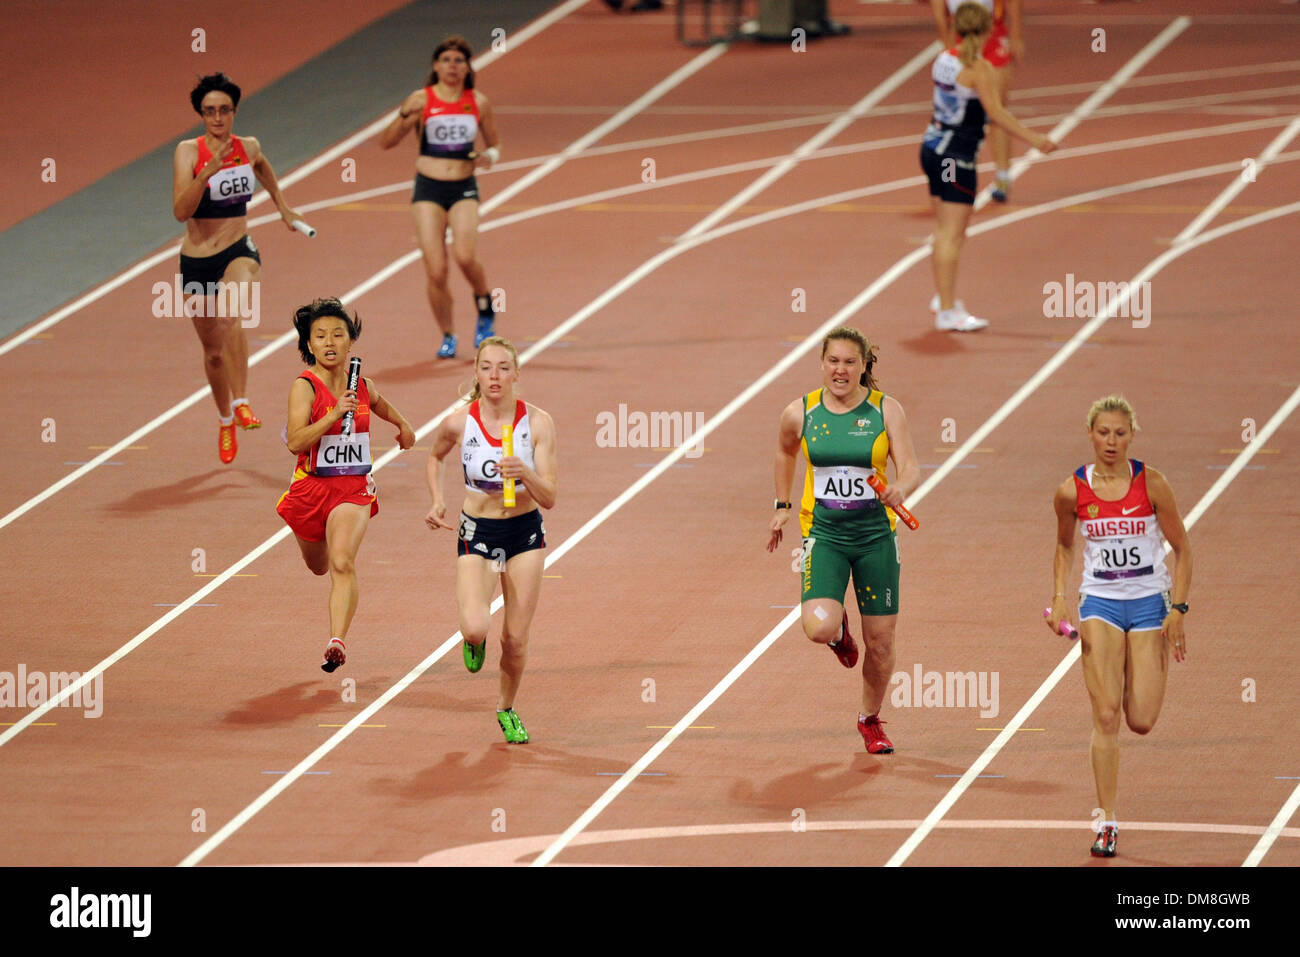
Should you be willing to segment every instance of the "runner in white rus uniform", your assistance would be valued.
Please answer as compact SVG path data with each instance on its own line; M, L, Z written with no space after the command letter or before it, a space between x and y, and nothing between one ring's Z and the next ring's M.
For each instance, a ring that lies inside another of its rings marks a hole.
M1144 735L1153 728L1163 704L1170 646L1177 661L1185 660L1184 618L1192 567L1191 548L1172 491L1162 474L1126 454L1138 424L1130 404L1121 397L1111 396L1093 403L1087 421L1096 461L1080 468L1057 489L1054 504L1059 524L1054 563L1054 593L1047 623L1052 629L1067 613L1066 584L1072 565L1076 526L1082 523L1085 542L1084 576L1079 611L1084 676L1092 707L1091 759L1101 815L1093 856L1114 857L1117 841L1118 736L1121 712L1132 731ZM1167 540L1176 560L1173 576L1166 567L1163 543Z

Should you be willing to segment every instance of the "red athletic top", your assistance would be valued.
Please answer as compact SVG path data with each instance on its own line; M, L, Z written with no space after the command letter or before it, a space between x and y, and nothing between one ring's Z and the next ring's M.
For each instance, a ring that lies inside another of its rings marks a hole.
M220 170L210 178L192 219L232 218L245 216L247 203L255 189L256 179L246 151L240 137L232 137L233 145ZM195 177L214 155L207 145L206 137L202 136L197 139L198 156L194 171Z
M466 89L458 100L452 103L440 99L435 92L435 87L430 86L426 88L426 105L422 116L423 132L420 138L420 154L442 159L469 159L478 135L479 109L472 89Z
M366 380L361 377L357 389L358 407L354 415L353 442L347 442L342 436L343 419L339 419L312 447L298 454L296 473L326 476L364 474L371 472L371 460L369 444L370 400ZM315 393L308 423L314 423L327 416L337 403L336 398L321 379L308 369L298 377L307 380L313 385Z
M1092 487L1093 465L1081 466L1074 474L1077 503L1076 512L1085 541L1083 579L1080 594L1115 599L1132 599L1167 591L1172 585L1163 552L1164 539L1147 488L1147 474L1143 461L1130 460L1131 480L1127 493L1121 500L1109 501L1098 498Z

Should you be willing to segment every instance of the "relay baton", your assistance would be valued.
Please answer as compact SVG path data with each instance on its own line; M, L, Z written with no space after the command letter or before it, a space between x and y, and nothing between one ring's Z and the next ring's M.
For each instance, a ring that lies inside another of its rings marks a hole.
M1068 619L1063 618L1057 624L1057 630L1059 634L1073 640L1079 638L1079 632L1072 625ZM1045 608L1042 616L1046 619L1050 619L1051 613L1051 608Z
M299 219L292 222L292 227L309 238L314 238L316 234L316 230L304 221Z
M360 357L354 356L349 358L349 364L347 380L347 389L355 392L359 384L361 361ZM343 417L341 432L344 436L353 434L354 418L354 411L348 411Z
M919 520L902 505L892 507L894 511L908 528L915 530L919 527ZM874 473L867 476L867 483L878 496L884 492L886 485Z
M501 429L501 439L503 456L513 456L513 426L509 424L502 424ZM515 482L514 478L505 478L503 486L503 503L507 508L516 506Z

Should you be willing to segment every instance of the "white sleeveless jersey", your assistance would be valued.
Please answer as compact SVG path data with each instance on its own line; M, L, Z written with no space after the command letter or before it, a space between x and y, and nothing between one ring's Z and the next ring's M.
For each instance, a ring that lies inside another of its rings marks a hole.
M1093 465L1080 467L1074 474L1077 497L1077 514L1085 543L1083 578L1079 594L1111 599L1134 599L1168 591L1173 585L1164 554L1164 538L1148 495L1144 462L1129 460L1132 476L1129 489L1124 498L1115 502L1098 499L1091 487Z
M475 400L468 408L462 442L462 462L467 490L494 495L503 494L503 482L499 468L503 453L500 439L489 436L480 416L479 401ZM513 426L514 455L519 458L530 468L536 469L530 422L526 404L523 400L517 400ZM525 489L522 480L516 480L516 490Z

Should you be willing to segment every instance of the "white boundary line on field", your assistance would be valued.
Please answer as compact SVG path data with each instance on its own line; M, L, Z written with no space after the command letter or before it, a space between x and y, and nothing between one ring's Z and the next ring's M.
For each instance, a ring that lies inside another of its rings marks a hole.
M137 263L42 319L20 331L0 344L1 356L130 281L154 266L179 253L181 244L177 242ZM278 179L281 190L286 189L359 144L375 136L389 124L394 116L391 110L382 116ZM568 0L506 38L507 49L522 44L565 16L585 5L586 0ZM479 71L506 54L491 50L475 58L475 69ZM250 200L249 207L258 206L270 197L263 189ZM249 227L277 219L278 213L264 219L251 221Z
M335 748L460 643L461 637L457 631L407 674L318 747L181 862L182 866L194 866ZM684 455L685 448L677 449L605 507L548 555L545 563L548 568ZM1140 188L1127 184L1065 198L1027 210L1020 210L980 225L985 231L1064 208L1075 203L1141 188L1154 188L1189 177L1185 174L1170 174L1140 181ZM924 249L910 254L822 327L827 330L858 309L929 251ZM803 344L714 417L697 434L704 437L747 401L751 392L785 371L809 346ZM287 528L187 600L184 604L192 606L288 534ZM692 247L745 227L739 222L734 222L690 243ZM43 712L32 712L5 734L0 734L0 746L27 721L35 721ZM1235 164L1220 164L1200 172L1201 177L1235 170ZM757 648L734 670L736 677L766 649ZM762 214L741 222L757 225L775 218L772 214ZM376 470L398 454L392 449L376 460ZM446 410L416 434L424 435L451 410ZM539 343L520 358L523 366L545 343ZM794 617L789 617L769 638L788 628ZM498 595L489 612L494 615L503 603ZM92 680L99 666L82 676L82 682ZM78 689L75 683L61 693L69 697ZM682 730L693 722L690 715L679 723ZM823 331L819 330L809 341L816 342ZM46 703L48 707L56 706L58 700ZM669 731L665 738L682 733ZM170 613L165 617L169 622L176 616ZM815 201L803 205L815 209ZM635 766L625 778L637 771Z
M565 161L607 133L624 124L647 106L718 58L727 48L722 45L716 45L694 57L616 115L576 140L559 155L511 184L481 205L481 213L485 214L561 166ZM118 453L209 395L209 388L204 385L145 424L9 512L0 519L0 528L7 526L27 512L113 458ZM351 302L418 260L422 254L418 249L403 255L345 294L344 301ZM284 346L296 340L296 331L290 330L250 356L248 364L250 368ZM111 283L95 291L99 293L107 292ZM136 274L134 267L128 274Z
M921 825L890 858L885 866L901 866L970 785L989 764L1081 656L1080 644L1076 641L1057 666L1005 727L927 816ZM1192 250L1229 234L1284 216L1300 212L1300 201L1249 217L1188 240L1166 251L1145 267L1133 281L1129 296L1109 302L1105 313L1084 325L1067 346L1070 352L1075 351L1128 301L1141 285L1159 272L1165 265ZM1257 436L1260 441L1251 443L1237 456L1232 465L1206 493L1187 517L1185 524L1189 530L1263 445L1263 441L1271 435L1300 400L1300 387ZM975 446L972 440L982 440L1013 410L1014 406L996 421L990 420L953 455L954 462ZM1035 378L1044 381L1063 363L1053 358ZM931 485L945 468L941 468L927 485ZM1012 400L1020 399L1023 388ZM944 467L951 470L950 462Z
M521 355L521 364L529 361L592 314L598 308L665 263L685 252L724 236L833 203L913 185L924 177L914 177L830 195L735 221L688 242L682 242L662 252L594 300ZM26 715L0 735L0 747L46 712L195 604L272 547L285 536L273 536L161 619L82 676L81 680L65 689L61 697L55 698ZM1062 198L1010 213L972 227L969 232L974 235L1077 204L1236 170L1238 165L1229 163L1158 176ZM928 253L928 246L913 252L895 267L913 264ZM454 404L421 429L420 435L426 434L453 409ZM398 454L394 448L375 461L376 471ZM1300 153L1278 156L1275 162L1289 162L1300 158ZM378 273L367 282L381 281Z
M798 619L799 609L792 609L749 653L584 812L533 862L531 866L546 866L683 733ZM698 442L706 437L736 408L748 401L772 380L819 343L822 336L857 311L893 278L890 274L902 271L924 257L913 254L899 261L894 268L832 317L770 372L755 382L744 394L694 433ZM984 437L1054 372L1108 317L1103 315L1081 329L951 457L941 472L946 475ZM1216 237L1300 210L1300 202L1231 225L1164 253L1157 261L1161 265ZM1031 701L1000 735L995 744L1008 740L1037 702ZM988 761L982 756L953 788L971 783L993 757L987 750ZM942 478L938 472L910 497L918 503ZM947 809L942 803L922 825L927 833ZM1069 656L1049 679L1053 685L1068 668ZM1139 281L1159 271L1150 266L1139 274ZM660 464L670 463L685 451L680 448ZM1107 311L1118 311L1118 303L1112 300ZM1263 444L1252 443L1251 454ZM1077 643L1071 654L1078 655Z

